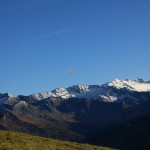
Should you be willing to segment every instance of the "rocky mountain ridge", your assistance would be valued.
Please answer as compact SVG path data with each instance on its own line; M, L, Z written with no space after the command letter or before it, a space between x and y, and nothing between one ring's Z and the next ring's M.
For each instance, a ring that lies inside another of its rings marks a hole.
M76 98L80 99L84 98L96 100L100 100L108 102L112 102L123 99L124 96L127 96L125 95L118 95L116 91L114 92L115 88L117 90L126 90L132 92L149 92L150 90L150 81L141 79L130 80L128 79L124 80L116 79L112 81L105 84L99 85L75 85L71 87L65 88L57 88L53 90L50 92L39 93L26 96L27 97L30 99L37 100L35 101L42 100L48 98L56 98L60 97L63 99ZM0 103L5 103L6 100L20 97L20 96L15 97L12 95L8 93L4 93L6 94L0 94Z

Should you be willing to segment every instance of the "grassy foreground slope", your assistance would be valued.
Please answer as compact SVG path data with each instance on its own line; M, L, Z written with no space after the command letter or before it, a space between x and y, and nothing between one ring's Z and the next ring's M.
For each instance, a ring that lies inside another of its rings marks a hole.
M0 131L0 150L113 150L110 148L100 147L86 144L82 144L78 143L70 142L56 140L34 136L26 134L13 132L7 131Z

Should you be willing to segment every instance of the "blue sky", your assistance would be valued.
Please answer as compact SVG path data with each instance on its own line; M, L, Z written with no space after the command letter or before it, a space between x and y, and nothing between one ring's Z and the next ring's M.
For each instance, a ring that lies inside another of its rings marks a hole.
M150 0L20 0L0 0L0 93L9 92L16 95L21 94L29 95L27 94L49 91L58 87L67 87L76 84L101 84L116 78L124 79L129 78L131 79L138 78L150 79L150 64L149 60L150 54ZM72 68L76 73L71 75L67 70Z

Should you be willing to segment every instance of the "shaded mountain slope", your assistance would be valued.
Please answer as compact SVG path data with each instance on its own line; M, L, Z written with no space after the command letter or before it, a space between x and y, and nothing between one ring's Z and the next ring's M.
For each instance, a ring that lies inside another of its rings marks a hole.
M150 113L136 119L125 124L120 126L121 127L116 128L113 130L102 139L100 143L103 145L105 145L113 147L117 147L122 150L131 150L135 149L138 150L149 150L150 148Z

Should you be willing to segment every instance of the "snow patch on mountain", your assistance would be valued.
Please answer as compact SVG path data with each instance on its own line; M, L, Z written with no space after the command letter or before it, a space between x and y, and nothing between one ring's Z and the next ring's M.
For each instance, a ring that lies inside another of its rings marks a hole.
M64 98L65 99L69 98L69 94L67 90L63 88L58 88L52 91L53 94L51 94L55 97L59 97L57 96Z
M102 99L102 101L107 102L113 102L117 100L117 97L112 96L108 95L100 95L100 96Z
M15 103L14 109L17 108L19 108L25 106L25 107L28 106L28 103L24 101L22 101L18 102L16 105Z
M45 93L40 93L34 94L29 96L30 99L39 100L51 97L53 95L52 92L43 92Z

